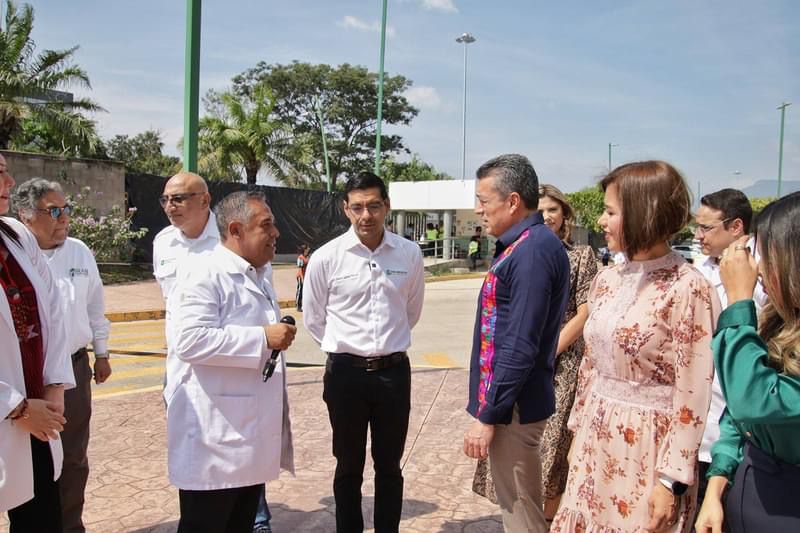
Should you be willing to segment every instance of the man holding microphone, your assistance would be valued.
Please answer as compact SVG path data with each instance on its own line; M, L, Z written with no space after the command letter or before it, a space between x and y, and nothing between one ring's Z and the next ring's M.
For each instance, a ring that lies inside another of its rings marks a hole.
M179 490L181 516L178 532L252 532L261 485L277 477L281 467L293 472L293 455L286 389L284 357L279 353L274 373L264 382L263 371L273 352L288 349L297 331L293 325L280 322L278 302L268 277L267 265L272 260L279 235L273 215L262 193L239 191L226 196L214 209L221 240L204 261L180 264L176 286L168 302L175 321L175 338L167 370L168 378L164 396L167 404L168 463L170 480Z

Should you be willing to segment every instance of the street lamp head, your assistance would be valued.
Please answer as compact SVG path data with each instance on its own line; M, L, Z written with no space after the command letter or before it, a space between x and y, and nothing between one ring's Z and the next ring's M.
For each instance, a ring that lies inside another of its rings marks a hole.
M469 33L465 32L455 40L457 41L455 42L468 44L476 41L475 37Z
M783 102L782 105L779 106L775 109L779 110L784 109L793 104L790 102ZM469 34L465 34L463 35L467 35Z

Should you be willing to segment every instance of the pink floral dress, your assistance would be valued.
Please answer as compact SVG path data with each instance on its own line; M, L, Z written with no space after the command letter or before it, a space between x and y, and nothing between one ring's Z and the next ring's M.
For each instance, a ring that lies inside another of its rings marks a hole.
M696 494L696 462L710 401L713 366L711 339L720 307L715 292L702 275L677 254L670 253L653 261L636 261L602 270L593 283L588 302L590 314L584 329L586 350L579 373L578 392L567 426L576 434L566 489L550 532L641 532L649 522L648 500L661 474L691 486L684 496L678 521L668 532L688 531L694 513Z

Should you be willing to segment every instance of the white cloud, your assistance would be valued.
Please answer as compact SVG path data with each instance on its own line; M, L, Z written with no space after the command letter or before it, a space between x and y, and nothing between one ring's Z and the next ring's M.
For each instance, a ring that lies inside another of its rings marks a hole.
M454 5L453 0L422 0L422 5L425 9L429 10L444 11L442 12L457 13L459 9Z
M360 19L354 16L346 15L338 23L338 25L346 29L354 29L360 31L364 31L380 33L381 29L381 25L379 21L369 22ZM393 26L387 25L386 30L386 35L389 37L394 37L396 32Z
M441 98L436 88L423 86L419 86L417 87L413 87L406 91L405 95L411 104L422 109L439 109L442 103Z

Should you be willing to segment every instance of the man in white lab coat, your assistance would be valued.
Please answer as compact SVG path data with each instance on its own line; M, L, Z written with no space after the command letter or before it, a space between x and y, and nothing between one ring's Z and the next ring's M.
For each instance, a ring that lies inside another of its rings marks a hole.
M294 471L285 379L285 362L281 353L274 375L264 383L262 369L274 350L280 351L288 348L295 336L295 326L279 323L279 306L266 269L274 254L278 233L272 213L262 193L240 191L228 195L214 208L221 242L203 261L188 261L179 266L177 284L169 301L175 322L175 336L167 366L168 381L164 394L167 405L168 464L170 481L179 489L181 516L178 532L248 532L252 530L261 487L265 482L277 478L280 468Z

